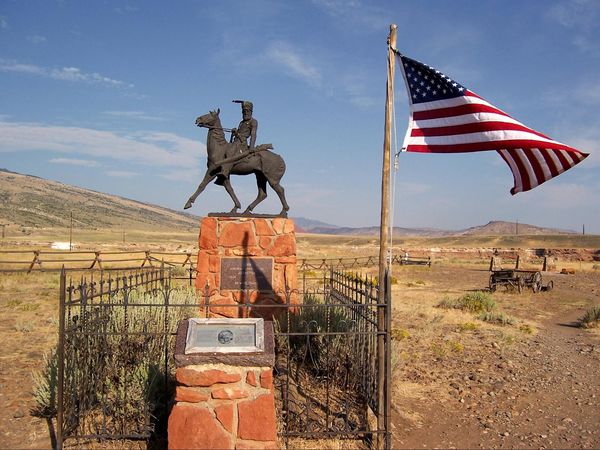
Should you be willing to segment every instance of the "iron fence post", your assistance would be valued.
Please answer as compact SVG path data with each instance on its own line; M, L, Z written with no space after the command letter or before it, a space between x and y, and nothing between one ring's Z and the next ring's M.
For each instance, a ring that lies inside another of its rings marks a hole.
M385 449L392 449L391 419L391 401L392 359L391 323L392 325L391 316L391 278L388 267L385 272L385 290L384 294L386 319L385 349L386 365L386 377L384 386L385 392Z
M64 337L65 331L65 321L66 281L66 273L63 265L60 276L59 320L59 335L57 352L58 362L57 385L57 419L56 442L57 449L61 450L63 445L63 425L64 407L63 403L64 387L64 357L65 353L64 349L65 341Z

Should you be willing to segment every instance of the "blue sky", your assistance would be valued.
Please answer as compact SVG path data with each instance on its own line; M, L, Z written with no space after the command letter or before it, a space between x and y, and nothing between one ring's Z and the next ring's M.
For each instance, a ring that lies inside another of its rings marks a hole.
M35 1L1 0L0 5L0 167L180 210L203 176L206 166L206 130L194 127L194 118L220 106L223 126L235 127L241 118L240 108L231 99L246 99L254 102L254 115L259 122L257 143L271 142L288 166L282 182L291 206L290 214L347 226L377 225L379 218L386 66L386 40L390 23L398 24L398 49L438 69L534 129L591 154L583 163L532 191L511 196L512 174L496 152L454 155L401 154L396 179L395 225L458 229L497 219L580 230L584 223L588 232L600 234L600 2L594 0L406 1L319 0L307 1ZM222 187L212 185L200 196L190 211L198 215L230 209L232 203ZM406 95L401 77L396 78L396 118L398 139L402 141L408 117ZM245 207L256 195L254 177L232 177L232 183ZM279 212L280 206L273 190L256 212Z

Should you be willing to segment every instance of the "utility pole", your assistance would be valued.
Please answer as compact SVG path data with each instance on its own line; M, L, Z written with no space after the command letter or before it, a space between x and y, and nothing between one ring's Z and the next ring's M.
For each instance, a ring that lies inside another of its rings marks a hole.
M582 227L582 234L585 235L585 224L583 224Z
M519 233L519 222L517 218L516 222L516 226L515 233L517 236Z
M70 220L69 237L69 250L72 251L72 241L73 223L73 214L71 210L70 216Z
M391 293L387 292L389 288L388 277L391 264L389 238L390 182L391 148L393 109L392 101L394 92L395 54L397 30L397 25L391 24L388 39L388 53L385 118L382 173L379 266L378 291L377 324L378 335L377 341L378 388L377 397L378 401L377 420L377 430L386 430L385 439L379 434L377 448L391 448L391 428L390 389L389 384L391 380L391 352L388 326L390 322L389 316L391 309L387 303L391 301Z

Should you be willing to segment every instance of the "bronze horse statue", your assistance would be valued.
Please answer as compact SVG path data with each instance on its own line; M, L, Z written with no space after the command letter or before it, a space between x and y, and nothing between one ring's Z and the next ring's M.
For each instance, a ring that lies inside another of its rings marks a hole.
M245 209L244 214L250 214L255 207L267 197L266 187L267 182L277 194L282 204L282 210L279 215L286 216L289 208L285 198L284 189L280 184L286 168L283 158L279 155L269 150L271 144L265 144L256 147L256 150L247 150L240 153L240 146L226 140L219 116L221 110L217 109L197 118L195 122L198 127L208 128L207 143L207 170L203 179L196 190L190 197L185 205L184 209L190 208L196 199L203 191L210 182L216 179L215 183L224 186L234 203L234 207L229 213L236 214L241 205L230 183L229 175L248 175L254 173L256 177L258 192L256 199Z

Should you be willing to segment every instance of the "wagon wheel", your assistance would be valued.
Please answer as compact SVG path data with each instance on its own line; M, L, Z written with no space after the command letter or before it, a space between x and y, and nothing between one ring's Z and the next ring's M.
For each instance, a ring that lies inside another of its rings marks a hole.
M523 278L522 277L518 277L517 280L517 285L518 293L522 293L525 283Z
M492 274L489 279L489 288L490 292L495 292L497 288L497 285L494 280L494 275Z
M534 293L538 293L541 289L542 285L542 277L540 272L536 272L533 276L532 285L532 289Z

